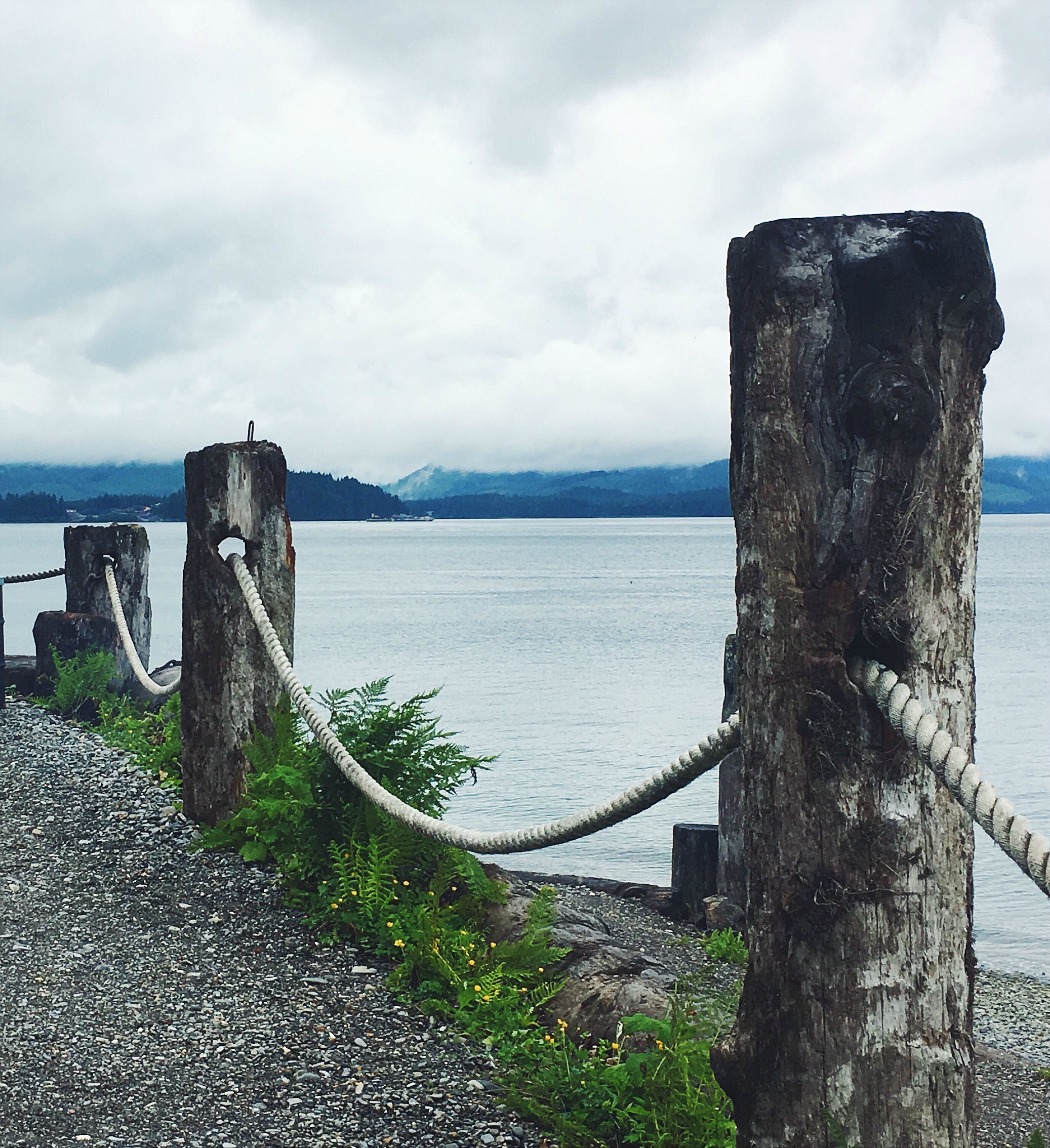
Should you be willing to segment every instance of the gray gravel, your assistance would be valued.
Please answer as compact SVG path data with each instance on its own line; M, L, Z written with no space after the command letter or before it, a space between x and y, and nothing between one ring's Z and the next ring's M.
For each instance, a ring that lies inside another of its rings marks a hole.
M382 986L386 969L349 948L327 949L313 945L297 916L284 908L272 874L227 855L186 852L194 830L175 809L171 796L92 735L22 702L0 711L0 939L6 967L0 990L0 1146L58 1145L245 1146L517 1145L544 1148L544 1135L501 1104L491 1061L477 1047L399 1005ZM1035 1071L1050 1064L1050 984L983 970L978 975L975 1027L978 1049L979 1148L1022 1148L1033 1127L1050 1132L1050 1087ZM559 888L559 896L605 918L620 943L632 944L684 974L707 963L688 933L642 905L583 888Z
M193 831L172 805L171 792L160 789L95 737L23 703L0 712L0 937L6 966L0 993L0 1145L210 1146L542 1145L543 1137L500 1104L491 1062L480 1049L397 1004L383 986L385 969L347 949L315 947L295 915L284 909L272 876L231 856L186 852Z

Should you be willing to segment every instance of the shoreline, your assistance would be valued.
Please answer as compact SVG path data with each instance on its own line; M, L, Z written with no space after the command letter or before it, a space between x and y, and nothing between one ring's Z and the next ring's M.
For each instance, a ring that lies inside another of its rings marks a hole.
M349 1145L389 1135L392 1143L427 1145L478 1144L544 1148L544 1134L501 1105L493 1065L482 1049L392 1000L384 986L385 967L351 948L321 949L283 903L273 874L234 855L186 852L195 829L172 805L172 795L93 733L17 701L0 713L0 932L8 953L9 969L0 986L0 1034L9 1053L0 1072L0 1123L10 1148L66 1142L178 1145ZM1021 1148L1034 1128L1050 1133L1050 1086L1035 1070L1050 1065L1050 985L1034 977L980 968L974 993L980 1148ZM682 942L693 930L658 914L640 899L558 882L559 896L604 920L615 943L626 941L680 975L702 964L699 946Z

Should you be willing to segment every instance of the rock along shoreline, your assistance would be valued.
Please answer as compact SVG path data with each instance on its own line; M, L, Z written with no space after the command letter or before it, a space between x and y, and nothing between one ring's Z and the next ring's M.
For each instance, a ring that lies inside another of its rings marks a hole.
M0 939L7 965L0 992L0 1144L6 1148L76 1144L209 1148L250 1146L510 1145L543 1148L554 1143L502 1103L494 1066L483 1049L398 1003L383 986L387 968L349 947L320 948L283 902L273 874L232 855L186 851L195 831L172 804L172 796L93 734L26 703L13 702L0 715ZM975 1028L979 1057L979 1148L1019 1148L1035 1126L1050 1134L1050 1086L1035 1070L1050 1065L1050 984L982 970L978 975ZM683 929L641 904L589 888L558 884L560 903L600 920L616 944L634 947L679 974L704 962L697 946L680 944Z

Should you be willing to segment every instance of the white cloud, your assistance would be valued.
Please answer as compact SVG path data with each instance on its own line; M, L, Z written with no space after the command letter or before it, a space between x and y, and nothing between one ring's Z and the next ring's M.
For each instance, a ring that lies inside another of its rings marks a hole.
M6 254L0 269L0 455L4 460L166 458L243 433L248 420L285 447L291 465L390 480L428 461L477 467L590 466L707 459L728 453L726 247L763 218L924 208L974 211L986 221L1007 321L1007 341L988 369L987 448L1050 453L1050 409L1040 399L1050 240L1040 222L1050 183L1050 83L1042 3L834 2L645 5L624 0L572 0L568 3L311 3L306 0L92 0L53 6L46 22L33 0L0 0L0 35L8 46L0 79L0 239Z

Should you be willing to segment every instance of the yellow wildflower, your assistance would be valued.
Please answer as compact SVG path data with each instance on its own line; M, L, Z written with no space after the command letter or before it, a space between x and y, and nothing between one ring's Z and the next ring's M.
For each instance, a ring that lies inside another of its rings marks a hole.
M330 906L330 908L334 910L339 908L338 907L338 902L332 902Z
M481 991L481 987L479 984L475 984L474 987L474 991L480 993Z
M395 947L402 949L405 947L405 943L403 939L397 938L393 943Z
M393 922L389 920L386 923L386 927L391 928L393 927Z

